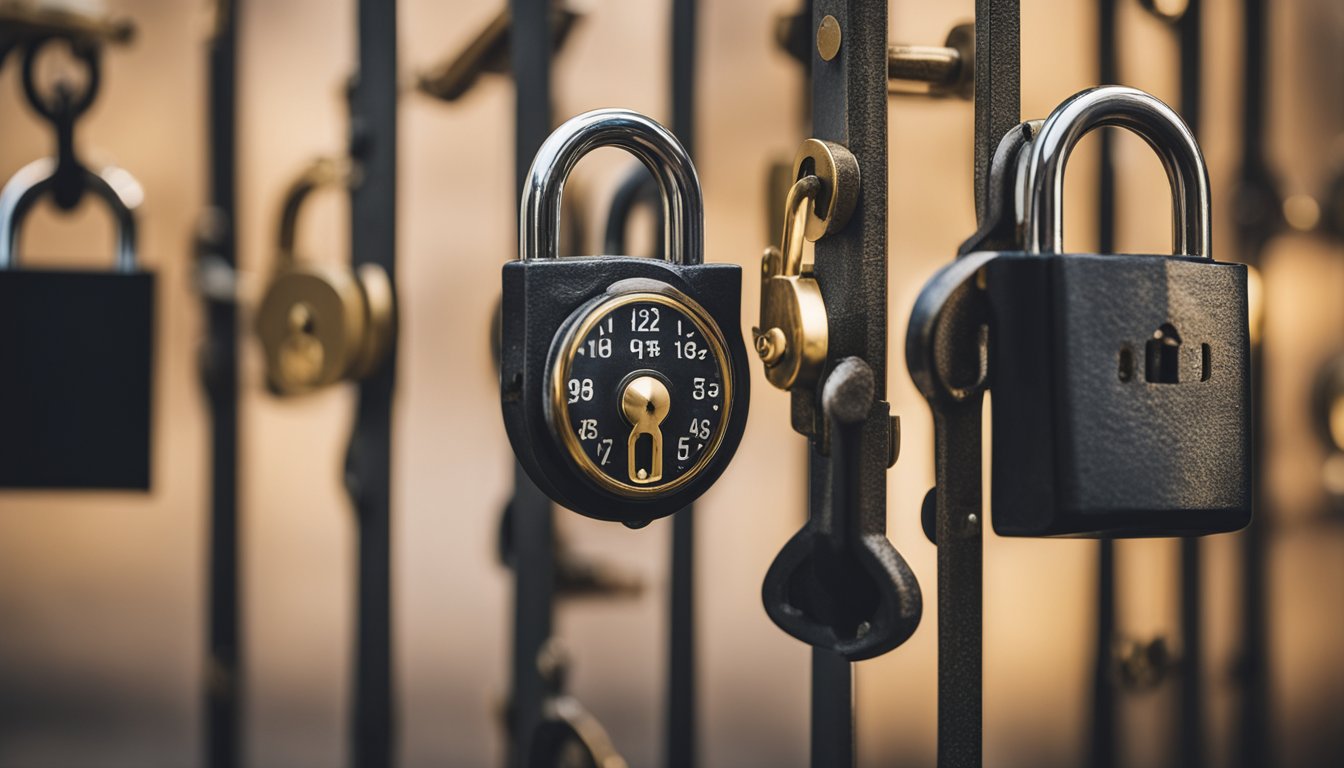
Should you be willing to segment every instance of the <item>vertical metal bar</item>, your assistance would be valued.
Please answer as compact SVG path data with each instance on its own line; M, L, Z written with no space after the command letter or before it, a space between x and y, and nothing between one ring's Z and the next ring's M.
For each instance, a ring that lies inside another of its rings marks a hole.
M512 504L515 588L514 630L511 677L508 766L522 768L526 765L528 741L541 722L548 690L537 664L539 655L551 635L554 592L554 523L551 503L515 462L515 492ZM512 23L510 54L516 89L515 126L515 204L522 194L525 178L534 155L552 128L550 74L551 47L549 0L510 0Z
M813 768L842 767L855 765L854 741L853 675L851 662L829 650L813 647L811 651L813 687L811 710L811 746L810 763Z
M872 369L879 399L885 399L887 340L887 82L886 59L888 13L887 0L815 0L812 21L813 36L828 15L837 21L842 36L838 52L829 62L822 58L813 43L811 73L813 116L812 136L844 145L858 160L863 179L858 202L847 227L816 242L815 271L827 309L829 328L829 364L850 356L861 357ZM853 689L851 664L822 650L813 650L813 766L833 768L853 764ZM885 403L877 403L863 427L859 458L860 483L853 493L866 525L884 529L886 518L886 475L890 426ZM810 502L815 515L830 473L829 458L815 440L809 456Z
M976 0L975 31L976 35L975 108L975 172L974 181L977 224L982 223L987 213L990 191L988 187L990 163L998 143L1005 133L1020 122L1020 17L1018 0Z
M1116 587L1115 542L1109 538L1098 541L1098 560L1096 606L1096 638L1094 666L1092 725L1090 742L1091 764L1095 768L1111 768L1116 762L1116 683L1113 673L1113 645L1116 633ZM1114 131L1107 129L1099 132L1100 150L1098 182L1098 253L1114 253L1116 222L1114 146ZM1117 0L1099 0L1097 17L1098 81L1103 85L1119 83Z
M694 508L688 507L674 514L672 525L670 609L666 739L666 768L692 768L696 763L695 689L694 538ZM694 87L696 36L696 0L672 0L671 112L672 130L694 158Z
M1240 766L1259 768L1270 765L1271 744L1266 536L1272 527L1265 488L1264 337L1251 350L1252 424L1252 493L1253 517L1250 526L1241 534L1243 586L1241 640L1241 694L1238 724ZM1242 105L1242 154L1240 171L1238 244L1240 261L1259 267L1265 246L1281 225L1277 191L1267 163L1265 122L1269 76L1269 15L1266 0L1243 0L1244 95ZM1264 327L1264 314L1258 321Z
M935 447L937 467L938 615L939 632L938 763L942 768L978 766L982 763L983 657L983 525L963 522L980 519L983 502L978 470L969 468L980 464L980 397L935 415ZM1020 122L1020 20L1018 0L976 0L976 52L974 167L974 198L978 223L983 224L990 208L989 166L1001 138ZM955 484L950 477L955 463L958 477L978 478L973 484Z
M1199 538L1187 537L1181 541L1180 590L1181 599L1180 618L1182 645L1180 712L1179 763L1186 768L1200 768L1204 763L1203 716L1202 688L1203 684L1201 565L1201 549ZM1182 115L1194 134L1199 137L1202 88L1202 17L1200 0L1189 0L1176 26L1179 43L1179 102Z
M202 376L209 402L211 426L211 499L208 577L208 636L206 683L205 764L210 768L235 768L240 764L242 660L239 600L237 486L238 412L237 306L232 297L205 293L207 339L202 361ZM237 24L241 0L221 0L215 6L215 25L208 52L208 229L203 234L205 255L216 260L230 275L236 266L236 84Z
M391 425L396 360L395 343L379 371L360 382L354 431L347 456L346 483L356 514L358 558L356 661L352 732L353 764L358 768L387 768L394 763L391 621L390 478ZM380 264L395 286L396 223L397 49L396 0L359 0L357 8L358 72L350 93L351 155L361 167L361 181L351 191L351 243L353 264Z

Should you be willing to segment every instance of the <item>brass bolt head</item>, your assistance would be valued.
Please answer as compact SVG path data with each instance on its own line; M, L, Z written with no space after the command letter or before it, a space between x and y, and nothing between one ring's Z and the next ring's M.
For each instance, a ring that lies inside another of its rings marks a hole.
M826 15L819 26L817 34L817 46L818 52L823 60L828 62L834 59L838 53L841 45L842 37L841 28L837 19L831 15Z

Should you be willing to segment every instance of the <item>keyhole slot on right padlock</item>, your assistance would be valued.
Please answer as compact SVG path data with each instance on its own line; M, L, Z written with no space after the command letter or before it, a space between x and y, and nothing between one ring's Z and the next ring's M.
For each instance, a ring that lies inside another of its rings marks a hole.
M663 437L660 426L670 408L670 394L666 386L659 378L649 375L641 375L631 380L626 386L622 395L622 409L624 417L632 426L628 441L628 475L631 482L641 484L658 483L662 478Z
M1163 323L1145 344L1145 379L1148 383L1161 384L1176 384L1197 378L1198 381L1208 381L1211 375L1211 349L1208 343L1199 344L1197 353L1188 345L1183 345L1180 334L1171 323ZM1129 381L1133 377L1134 369L1133 354L1129 347L1123 347L1120 353L1119 376L1122 381ZM1183 376L1182 368L1195 369ZM1186 363L1193 354L1198 355L1198 359ZM1197 376L1188 375L1197 371Z

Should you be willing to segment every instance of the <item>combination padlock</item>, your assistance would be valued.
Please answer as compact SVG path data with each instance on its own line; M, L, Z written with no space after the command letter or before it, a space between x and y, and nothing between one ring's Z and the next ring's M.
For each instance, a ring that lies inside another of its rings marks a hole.
M150 489L155 278L137 266L135 211L144 197L140 184L127 172L115 167L83 172L83 187L109 205L116 227L116 256L114 270L18 269L16 252L23 218L42 195L52 192L57 162L47 157L24 166L0 191L0 488Z
M286 195L279 225L277 266L257 313L256 331L264 349L268 387L278 395L300 395L345 380L357 380L375 372L390 348L394 325L393 290L386 271L376 264L363 264L356 270L345 264L298 263L295 252L296 232L301 207L311 193L325 187L346 187L355 182L356 169L346 160L321 159L314 162L295 182Z
M1251 449L1247 270L1244 265L1214 262L1210 252L1210 211L1208 174L1196 139L1178 115L1159 99L1130 87L1104 86L1079 93L1059 106L1018 152L1015 198L1019 203L1023 252L998 253L987 259L977 278L989 304L989 386L992 397L992 520L999 535L1119 537L1197 535L1237 530L1249 522ZM1086 133L1102 126L1125 127L1142 137L1160 157L1172 186L1174 256L1065 254L1062 229L1064 169L1071 150Z
M673 135L655 121L629 110L606 109L576 116L557 129L542 145L530 169L521 207L520 259L503 267L501 397L504 419L513 450L530 478L554 501L584 515L638 526L673 512L695 500L721 475L739 444L748 412L749 374L740 329L741 270L734 264L703 264L703 212L699 182L689 156ZM557 258L561 195L567 175L587 152L606 145L623 148L641 160L659 182L665 219L664 260L618 256Z

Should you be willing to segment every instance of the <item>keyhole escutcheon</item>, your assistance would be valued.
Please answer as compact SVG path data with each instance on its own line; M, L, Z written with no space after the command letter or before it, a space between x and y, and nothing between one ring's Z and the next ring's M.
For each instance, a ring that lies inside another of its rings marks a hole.
M662 477L662 464L663 444L660 426L670 408L670 394L665 384L655 376L643 375L635 378L627 384L622 395L622 409L624 417L632 426L628 442L628 473L631 483L648 484L660 481Z

